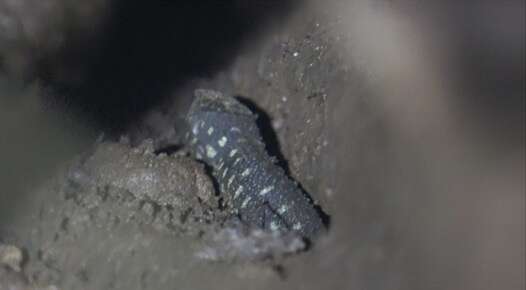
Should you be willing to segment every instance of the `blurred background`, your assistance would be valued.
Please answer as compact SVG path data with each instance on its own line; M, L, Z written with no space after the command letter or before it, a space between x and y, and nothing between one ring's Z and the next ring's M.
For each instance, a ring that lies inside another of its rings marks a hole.
M100 134L116 138L124 134L134 140L171 138L174 122L183 115L195 88L206 87L249 98L268 114L291 172L331 215L331 230L312 254L293 259L286 266L291 269L286 279L256 278L213 280L217 289L269 288L284 289L525 289L525 162L525 1L434 1L428 2L368 0L344 1L228 1L20 0L0 0L0 226L0 241L24 235L17 231L18 220L34 214L31 203L41 183L53 177L60 166L89 149ZM182 289L196 289L205 282L189 276Z

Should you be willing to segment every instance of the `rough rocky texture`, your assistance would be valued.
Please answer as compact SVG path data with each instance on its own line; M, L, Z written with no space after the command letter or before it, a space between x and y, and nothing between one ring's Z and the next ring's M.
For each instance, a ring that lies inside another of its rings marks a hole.
M198 269L215 268L208 265L210 261L230 263L256 261L255 267L270 269L270 277L283 257L303 250L306 247L299 237L293 235L285 237L249 231L227 220L227 215L220 208L210 177L205 172L202 164L182 155L155 154L150 140L137 147L131 147L127 142L97 142L92 151L84 154L34 194L40 198L30 203L34 210L32 214L20 219L16 227L2 229L25 246L28 255L22 273L17 275L22 263L22 251L10 246L0 246L1 276L9 287L27 287L14 289L37 289L33 285L59 285L66 289L105 289L113 287L117 289L133 289L133 287L144 287L163 290L175 281L183 281L187 275ZM230 227L222 230L222 224L226 222ZM122 275L133 277L122 280ZM266 262L257 267L258 261Z
M125 142L102 142L94 146L94 151L74 165L67 173L67 186L61 188L61 193L71 207L70 211L64 218L60 226L65 230L80 228L87 219L103 228L106 223L115 224L131 222L150 225L155 228L175 232L185 232L190 231L197 235L207 223L221 222L221 214L218 210L219 205L211 179L206 174L202 165L184 156L169 156L163 153L154 154L151 142L146 140L141 146L132 148ZM75 212L80 209L81 214Z
M22 250L15 246L0 244L0 290L59 290L56 286L52 285L48 286L39 286L29 280L21 268L23 262L23 255Z
M183 212L196 207L194 203L198 200L203 203L213 208L218 206L212 182L205 173L204 166L184 156L170 156L162 153L158 155L154 153L153 143L147 139L139 147L131 148L127 143L103 143L97 146L94 153L87 158L82 165L83 169L73 173L73 178L78 178L80 182L89 182L85 179L92 179L94 184L105 184L126 190L140 200L150 200L162 206L170 206L179 211Z

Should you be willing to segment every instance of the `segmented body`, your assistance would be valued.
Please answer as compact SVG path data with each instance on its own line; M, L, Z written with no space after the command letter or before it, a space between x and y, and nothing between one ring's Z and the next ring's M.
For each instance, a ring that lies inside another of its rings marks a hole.
M219 184L220 188L232 210L241 220L250 225L276 231L295 231L306 237L312 238L324 226L319 214L303 191L297 186L295 182L287 177L284 172L267 153L263 141L256 123L257 116L233 97L224 97L219 92L199 90L187 116L187 120L191 128L190 144L197 158L202 160L213 168L213 173Z

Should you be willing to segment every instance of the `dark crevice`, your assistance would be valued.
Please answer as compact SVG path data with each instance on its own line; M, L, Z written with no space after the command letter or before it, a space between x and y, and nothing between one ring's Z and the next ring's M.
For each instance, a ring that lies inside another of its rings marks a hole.
M283 18L293 7L292 1L251 1L235 0L215 1L211 0L191 1L159 1L120 0L115 2L105 30L101 32L100 42L96 45L86 45L88 52L84 62L89 63L80 82L61 82L50 71L42 70L41 75L62 105L93 122L107 132L119 133L153 106L161 104L163 99L169 97L172 90L192 79L210 77L230 63L237 54L244 43L256 38L269 20L275 22ZM89 55L89 50L95 51Z
M163 154L171 155L182 150L184 147L183 145L175 144L176 145L171 144L170 145L162 147L158 149L156 149L154 153L157 155L161 154L165 153Z
M259 129L266 147L266 149L270 156L274 157L276 160L276 164L284 170L286 175L290 177L290 170L288 162L282 153L281 147L279 143L279 140L272 126L272 121L270 116L261 108L251 100L245 97L239 96L234 97L239 100L242 104L249 108L253 113L257 115L257 125Z
M284 170L286 176L291 179L290 169L287 160L282 153L281 147L277 135L272 126L271 118L265 111L252 101L246 97L236 96L236 98L244 105L248 107L251 111L257 115L257 125L259 129L266 147L267 153L276 159L276 165L280 167ZM323 211L321 207L315 203L311 196L307 192L300 182L296 182L298 187L313 206L317 212L326 228L330 226L331 217Z

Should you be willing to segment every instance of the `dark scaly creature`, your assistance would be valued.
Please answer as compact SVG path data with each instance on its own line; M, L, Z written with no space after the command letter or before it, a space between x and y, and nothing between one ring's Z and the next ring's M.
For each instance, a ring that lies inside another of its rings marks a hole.
M306 194L297 185L294 181L287 177L283 169L276 165L274 159L268 155L256 122L257 116L233 97L226 97L218 92L207 90L197 90L195 99L187 115L187 120L190 130L187 140L195 156L210 166L227 203L235 214L246 224L268 230L285 232L294 231L307 238L312 238L325 227L320 214Z

